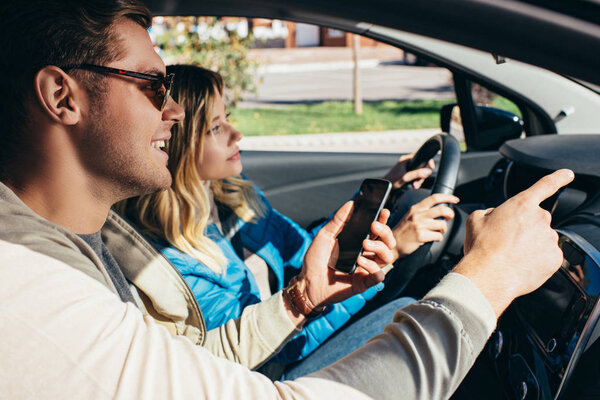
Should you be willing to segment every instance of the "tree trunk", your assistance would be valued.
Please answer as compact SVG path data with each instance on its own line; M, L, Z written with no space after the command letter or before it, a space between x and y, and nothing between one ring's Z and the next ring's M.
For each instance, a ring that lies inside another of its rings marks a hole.
M353 35L353 47L352 45L353 53L354 66L353 71L353 87L354 107L354 111L356 115L361 115L363 110L362 109L362 100L360 80L359 71L359 58L358 54L360 45L360 35Z

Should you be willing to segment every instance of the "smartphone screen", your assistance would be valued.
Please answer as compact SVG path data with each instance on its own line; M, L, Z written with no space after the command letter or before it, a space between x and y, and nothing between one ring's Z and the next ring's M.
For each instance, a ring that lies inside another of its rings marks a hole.
M354 206L353 211L348 221L343 228L342 232L338 235L339 257L334 269L347 273L353 273L356 267L356 260L362 252L362 242L369 236L372 222L376 220L388 197L392 184L388 181L380 179L367 179L364 180L354 201Z

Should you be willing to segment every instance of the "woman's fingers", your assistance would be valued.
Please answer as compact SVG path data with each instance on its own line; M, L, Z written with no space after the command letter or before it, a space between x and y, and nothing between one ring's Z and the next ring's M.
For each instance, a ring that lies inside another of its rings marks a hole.
M357 265L361 267L370 274L374 274L378 272L381 268L379 264L376 262L361 255L361 256L358 257L357 261Z
M444 220L429 219L424 222L422 228L420 228L424 231L432 231L444 233L446 232L448 226L446 221Z
M357 268L353 276L354 279L353 284L353 288L356 293L361 292L372 286L384 281L385 277L385 274L379 265L373 261L361 256L357 259Z
M431 169L427 168L418 168L420 169L413 170L408 172L403 175L402 179L403 183L414 182L412 183L417 183L417 181L421 181L418 183L420 183L429 176L431 175L432 171Z
M384 243L388 247L393 249L396 245L396 240L392 231L390 227L380 222L376 221L371 224L371 230L372 238L377 238Z
M377 240L371 240L367 239L363 241L363 249L366 251L363 253L363 257L372 259L376 260L377 264L382 265L387 265L393 261L393 254L391 248L387 245L381 241Z
M418 236L419 242L423 243L422 244L435 241L435 242L442 241L443 239L443 235L441 232L429 230L425 230L420 232L419 232Z
M381 223L382 224L386 224L388 220L390 215L390 211L389 210L384 208L385 209L382 209L378 217L377 221Z
M429 209L439 204L449 203L450 204L454 204L458 203L461 199L451 194L437 193L429 196L412 207L418 210L424 210Z
M454 211L450 207L443 205L439 205L429 209L423 212L423 217L427 219L431 219L442 218L447 221L455 217Z

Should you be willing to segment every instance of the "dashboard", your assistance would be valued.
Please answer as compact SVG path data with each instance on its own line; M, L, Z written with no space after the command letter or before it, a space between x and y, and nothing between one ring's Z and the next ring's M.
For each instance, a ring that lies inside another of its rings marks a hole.
M594 345L600 336L598 295L600 294L600 253L575 230L564 229L559 231L559 242L564 254L564 261L559 271L535 292L517 299L499 322L498 327L488 344L488 354L494 366L498 378L503 382L509 398L518 399L543 399L574 398L569 383L578 371L579 362L586 351L592 351L597 355Z
M553 225L559 234L559 244L564 254L563 265L544 285L534 292L515 300L499 321L497 328L488 342L485 356L495 379L504 393L504 399L567 399L595 397L600 393L600 307L598 300L600 293L600 156L600 135L550 135L506 142L499 151L505 157L495 165L486 181L485 207L493 207L530 186L544 175L561 168L571 168L577 176L571 184L540 205L553 214Z

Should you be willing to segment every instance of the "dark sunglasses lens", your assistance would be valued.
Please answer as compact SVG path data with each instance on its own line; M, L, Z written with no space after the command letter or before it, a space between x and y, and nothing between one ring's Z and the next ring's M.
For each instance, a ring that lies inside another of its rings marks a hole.
M154 90L155 92L157 105L161 111L163 110L166 103L167 90L166 89L163 83L162 82L158 84Z
M174 74L170 74L165 77L164 84L160 87L165 91L160 93L163 97L162 96L162 100L161 111L162 111L166 105L167 102L172 88L174 76Z

